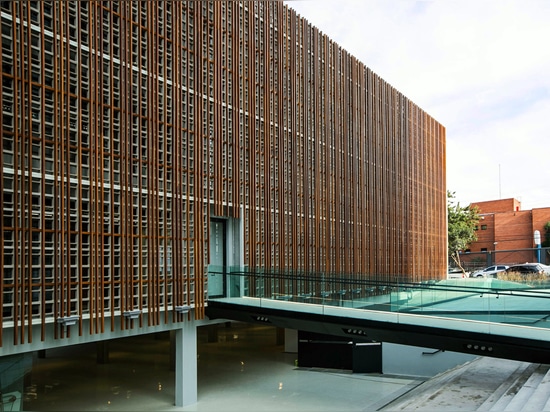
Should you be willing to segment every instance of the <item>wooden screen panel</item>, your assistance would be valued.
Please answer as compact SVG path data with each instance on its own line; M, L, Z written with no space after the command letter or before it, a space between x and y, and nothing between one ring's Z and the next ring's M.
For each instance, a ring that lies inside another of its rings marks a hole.
M282 271L302 271L306 273L345 273L387 281L396 279L421 280L445 273L445 139L444 128L382 79L294 14L291 10L285 9L287 18L281 19L289 46L280 49L284 54L281 64L291 73L287 86L281 79L281 89L295 101L281 98L269 100L275 107L268 111L287 114L282 118L287 133L270 137L279 139L278 147L289 147L283 159L277 157L268 168L272 174L282 173L277 212L279 216L276 220L253 201L245 202L249 212L247 247L247 263L252 267ZM280 250L285 251L278 261L263 261L265 241L254 228L254 223L263 221L264 226L288 235L280 238ZM262 175L252 167L248 167L248 179L243 180L243 191L250 193L249 199L269 199L268 189L255 183ZM242 47L255 50L262 49L256 42L270 42L270 38L252 39ZM245 159L257 156L258 150L246 151ZM266 11L264 7L257 13L267 21Z
M2 79L8 94L24 94L30 98L16 102L6 93L2 93L2 108L12 116L2 126L3 146L8 149L9 164L2 162L2 178L7 184L2 210L2 229L11 246L2 263L6 281L2 282L3 302L2 322L14 322L14 343L32 342L32 323L42 324L41 340L50 326L56 337L63 337L64 329L54 327L56 318L69 315L90 316L89 330L83 331L81 322L73 332L94 334L105 332L105 319L127 310L138 309L148 312L149 326L168 321L170 314L164 310L170 305L195 304L197 317L204 317L204 274L206 266L207 219L203 217L210 201L203 192L214 176L203 176L204 138L196 113L205 109L190 92L198 83L198 74L189 63L202 53L200 41L194 41L200 31L195 22L200 13L195 3L105 2L16 2L3 5L2 23L13 37L13 44L2 48ZM112 328L135 327L133 323L122 319L118 324L111 322ZM26 58L20 61L12 57L17 53Z
M2 43L2 134L4 153L0 164L4 197L2 201L3 299L2 322L14 322L14 343L32 342L32 323L40 322L42 340L55 317L74 315L91 317L87 331L80 321L77 333L104 333L107 316L112 322L123 311L139 309L148 313L148 326L183 318L165 311L170 305L195 304L197 318L203 318L210 214L244 220L244 262L251 268L275 272L344 274L358 279L391 280L397 276L417 281L446 271L445 128L282 2L90 2L2 2L2 28L12 41ZM110 328L131 328L142 323L122 320ZM64 330L54 327L55 337L63 337ZM283 282L272 287L280 291L288 285Z

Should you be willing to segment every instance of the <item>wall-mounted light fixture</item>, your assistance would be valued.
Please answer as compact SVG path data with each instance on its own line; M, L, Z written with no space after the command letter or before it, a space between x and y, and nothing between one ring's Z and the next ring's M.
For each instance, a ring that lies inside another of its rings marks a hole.
M479 343L469 343L463 346L470 351L481 352L493 352L493 347Z
M351 328L346 328L342 329L344 332L345 333L351 335L363 336L367 336L367 331L359 329Z
M176 313L183 314L185 314L189 312L191 308L191 306L187 305L181 305L179 306L175 306L174 311L175 309Z
M57 319L57 323L61 324L63 326L71 326L75 324L81 318L77 315L69 315L71 316L67 316L59 317Z
M140 309L136 309L134 310L124 311L123 314L126 319L137 319L142 312Z

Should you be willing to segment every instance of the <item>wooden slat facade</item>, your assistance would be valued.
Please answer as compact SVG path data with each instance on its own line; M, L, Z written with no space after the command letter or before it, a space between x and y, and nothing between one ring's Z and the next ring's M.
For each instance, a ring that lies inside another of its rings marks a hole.
M1 3L2 40L0 105L2 109L0 179L3 193L0 224L2 328L13 327L13 344L30 343L51 333L63 339L64 330L54 319L77 314L81 322L72 334L105 334L107 317L112 330L155 325L184 318L164 309L177 305L195 305L195 317L203 318L207 292L208 236L211 216L243 220L244 264L253 269L306 273L334 273L383 281L398 278L419 281L446 273L446 239L445 128L406 97L281 2L189 1L124 2L114 1L23 1ZM137 309L148 314L146 326L141 319L115 321L121 312ZM33 336L32 324L41 324L41 336ZM82 317L90 317L89 326L83 327Z

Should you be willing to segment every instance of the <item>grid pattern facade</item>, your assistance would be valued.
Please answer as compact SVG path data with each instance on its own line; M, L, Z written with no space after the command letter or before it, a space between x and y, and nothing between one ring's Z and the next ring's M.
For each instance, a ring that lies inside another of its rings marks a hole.
M445 129L425 112L281 2L177 1L24 1L1 2L2 46L0 51L2 86L0 93L3 155L0 161L0 181L2 186L1 291L3 327L14 327L14 344L43 339L51 328L57 338L64 333L51 319L78 314L78 333L104 333L106 317L112 317L111 328L133 328L131 320L113 321L121 312L137 309L147 312L149 326L181 318L166 308L184 304L195 305L195 316L202 319L207 291L208 237L210 216L243 219L244 264L253 268L340 273L386 280L398 275L415 281L446 271ZM41 324L41 336L32 336L32 324ZM84 329L82 318L91 319Z

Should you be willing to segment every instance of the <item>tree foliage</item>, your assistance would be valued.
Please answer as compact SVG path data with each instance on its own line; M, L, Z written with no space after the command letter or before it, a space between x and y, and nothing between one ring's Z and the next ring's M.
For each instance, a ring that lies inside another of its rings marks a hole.
M479 216L477 208L469 206L464 207L455 201L455 193L447 191L448 205L448 252L449 256L458 267L464 272L460 260L459 252L465 250L469 244L477 240L476 231L476 227L479 222Z
M544 225L544 240L541 245L543 247L550 247L550 221Z

